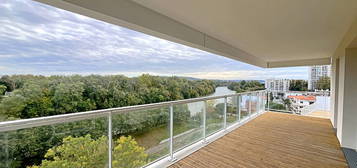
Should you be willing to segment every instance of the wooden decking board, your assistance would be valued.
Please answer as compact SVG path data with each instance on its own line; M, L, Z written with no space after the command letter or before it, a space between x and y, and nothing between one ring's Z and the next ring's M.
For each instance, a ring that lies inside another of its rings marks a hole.
M288 114L276 113L269 112L262 115L201 149L172 165L171 168L215 168L224 167L230 168L241 167L245 168L262 167L281 168L279 167L320 168L342 168L347 167L347 163L329 120L320 118L300 116Z

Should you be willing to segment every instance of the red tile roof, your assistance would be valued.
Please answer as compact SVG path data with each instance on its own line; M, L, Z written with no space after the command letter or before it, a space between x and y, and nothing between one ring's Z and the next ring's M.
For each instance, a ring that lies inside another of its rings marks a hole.
M300 100L315 101L316 99L316 97L314 96L303 96L299 95L301 96L288 96L288 98L292 98Z

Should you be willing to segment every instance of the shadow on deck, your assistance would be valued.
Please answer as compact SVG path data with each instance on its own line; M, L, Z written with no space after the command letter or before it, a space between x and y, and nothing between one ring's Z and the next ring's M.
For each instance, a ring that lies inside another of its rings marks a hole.
M347 163L329 119L310 117L279 113L267 112L246 124L181 160L170 166L173 168L188 167L192 168L243 167L299 167L308 168L312 167L325 168L332 168L347 167Z

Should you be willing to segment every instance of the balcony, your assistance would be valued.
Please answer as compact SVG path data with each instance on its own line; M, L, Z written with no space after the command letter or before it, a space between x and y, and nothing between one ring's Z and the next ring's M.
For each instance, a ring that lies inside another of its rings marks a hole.
M81 164L81 168L93 163L98 167L220 167L234 167L238 165L245 167L279 166L284 167L346 167L346 162L329 120L325 119L288 114L265 112L268 95L266 91L250 92L220 96L214 96L159 103L59 115L55 116L0 122L0 153L1 167L10 167L19 162L18 157L27 153L38 153L43 156L46 161L36 160L26 160L21 163L38 163L34 165L54 164L57 156L69 155L62 150L69 147L72 151L83 151L71 153L66 163ZM144 126L149 122L155 122L158 127L149 129ZM82 159L89 155L93 158L86 160ZM58 163L64 161L57 158ZM54 150L58 154L53 154Z
M339 143L332 128L330 121L326 119L271 112L267 112L237 129L231 132L194 153L170 166L171 168L192 167L286 167L316 167L333 168L348 167L343 153L340 149Z

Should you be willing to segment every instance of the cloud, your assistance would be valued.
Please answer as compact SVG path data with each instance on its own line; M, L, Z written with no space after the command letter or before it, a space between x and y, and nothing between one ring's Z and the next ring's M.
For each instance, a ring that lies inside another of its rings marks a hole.
M281 78L296 79L305 79L305 75L308 72L303 69L297 69L279 70L281 71L274 70L270 70L262 69L260 70L247 70L225 71L219 72L215 71L207 72L203 72L185 73L180 75L185 76L187 76L205 79L216 79L233 80L237 79L254 80L263 80L273 78L277 78L277 79Z
M271 70L272 72L243 63L196 49L151 36L97 20L84 16L59 9L36 2L28 0L4 0L0 5L0 66L7 68L0 71L0 75L5 74L23 73L44 74L89 74L93 73L104 74L110 74L127 73L128 76L135 74L148 73L160 75L175 75L217 79L220 78L235 79L240 78L264 78L272 74L276 76L286 76L282 70L279 74L274 72L278 70ZM304 72L295 72L301 74Z

